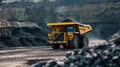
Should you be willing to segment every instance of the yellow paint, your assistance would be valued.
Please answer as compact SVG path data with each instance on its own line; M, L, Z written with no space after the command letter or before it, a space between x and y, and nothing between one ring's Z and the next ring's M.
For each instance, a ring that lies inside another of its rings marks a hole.
M84 26L79 26L79 28L80 34L84 34L92 30L92 29L90 25L82 25Z
M67 34L70 39L72 39L74 37L74 33L72 32L68 32Z
M71 22L57 22L55 23L47 23L47 26L51 26L64 25L70 25L79 24L81 23Z
M66 44L68 42L66 41L56 42L54 41L50 41L50 44Z
M50 40L50 44L66 44L67 45L68 44L68 40L71 39L75 38L74 37L74 35L82 35L92 30L92 27L90 25L84 24L80 25L82 24L75 22L57 22L55 23L47 23L47 26L49 26L53 27L53 29L49 34L48 32L48 36ZM54 39L54 34L56 33L65 33L63 34L64 36L64 40L59 42L54 41L55 37ZM65 30L67 26L69 26L70 25L76 25L76 27L77 27L79 31L75 32L66 32Z

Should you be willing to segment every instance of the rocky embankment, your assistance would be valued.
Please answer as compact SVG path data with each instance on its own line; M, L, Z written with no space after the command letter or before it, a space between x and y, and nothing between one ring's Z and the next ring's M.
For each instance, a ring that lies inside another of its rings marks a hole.
M101 1L103 2L99 2L102 0L69 0L68 1L64 0L57 0L54 2L39 2L35 3L29 2L25 2L22 0L20 0L24 2L3 3L5 4L0 3L0 19L4 19L12 21L22 21L39 22L53 22L63 20L65 18L70 17L75 19L79 21L86 22L119 22L120 20L120 1L116 2L116 0L112 1L114 0L103 0ZM50 1L51 0L44 0L46 1ZM32 1L30 0L25 0L28 1ZM89 3L87 2L91 2L91 3ZM84 2L83 4L81 3ZM41 0L43 1L45 1L43 0ZM92 2L90 1L94 1Z
M48 45L49 39L48 41L47 33L49 30L49 29L46 25L46 23L40 23L28 22L24 22L12 21L0 20L0 47L12 47L27 46L33 46ZM115 33L120 29L120 23L118 22L89 22L85 24L90 24L92 26L93 30L91 32L87 33L87 37L91 40L91 38L96 38L101 40L105 40L110 39L109 37L113 35Z
M47 36L47 30L44 28L47 28L43 26L46 26L41 24L41 28L38 24L27 22L22 22L24 23L20 22L9 22L5 20L0 20L0 47L11 47L26 46L32 46L47 45L48 43L48 38L44 36Z
M119 67L120 65L120 32L119 32L115 34L108 40L108 42L106 43L98 46L92 47L88 47L78 50L80 49L72 51L68 52L67 52L65 60L62 64L58 63L60 62L55 60L57 59L50 60L47 62L39 62L35 64L34 64L30 67L45 67L43 66L48 67Z

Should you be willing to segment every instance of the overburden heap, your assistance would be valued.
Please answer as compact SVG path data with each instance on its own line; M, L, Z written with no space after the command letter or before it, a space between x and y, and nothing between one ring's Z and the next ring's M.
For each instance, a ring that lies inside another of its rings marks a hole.
M66 57L63 64L61 64L57 61L55 59L51 60L50 60L47 62L39 62L35 64L32 65L32 67L45 67L43 66L48 67L120 67L120 38L115 38L117 39L114 39L113 43L109 43L109 42L106 44L101 45L93 47L86 47L82 49L76 49L73 51L67 52Z

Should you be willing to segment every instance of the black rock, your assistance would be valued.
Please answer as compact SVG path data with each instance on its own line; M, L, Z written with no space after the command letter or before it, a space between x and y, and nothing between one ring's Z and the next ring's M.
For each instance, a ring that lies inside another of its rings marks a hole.
M113 42L118 45L119 43L120 45L120 38L118 38Z
M45 62L40 62L42 63L39 62L37 63L32 65L31 67L42 67L47 63Z
M66 56L67 58L72 55L72 52L70 51L69 50L66 54Z
M79 50L77 49L74 50L74 55L78 54Z
M52 65L56 65L58 63L54 60L49 60L47 63L47 64Z
M51 60L47 62L48 63L44 65L40 64L37 65L41 65L47 67L120 67L120 47L119 45L111 44L105 44L107 45L102 45L94 47L90 48L92 47L89 47L81 49L77 49L72 52L72 51L67 52L66 55L65 61L64 62L63 60L64 64L58 64L55 60Z

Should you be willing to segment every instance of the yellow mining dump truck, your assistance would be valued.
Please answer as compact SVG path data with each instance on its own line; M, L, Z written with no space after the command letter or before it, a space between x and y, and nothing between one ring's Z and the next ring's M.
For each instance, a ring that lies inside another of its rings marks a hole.
M69 19L65 20L61 22L51 23L47 23L47 26L51 26L53 30L48 33L48 36L50 40L50 44L51 44L53 49L59 49L60 47L61 44L65 49L67 49L82 48L86 46L88 46L89 40L88 42L88 38L85 37L85 33L86 33L92 30L91 26L86 24L81 24L75 21L71 20L67 20Z

